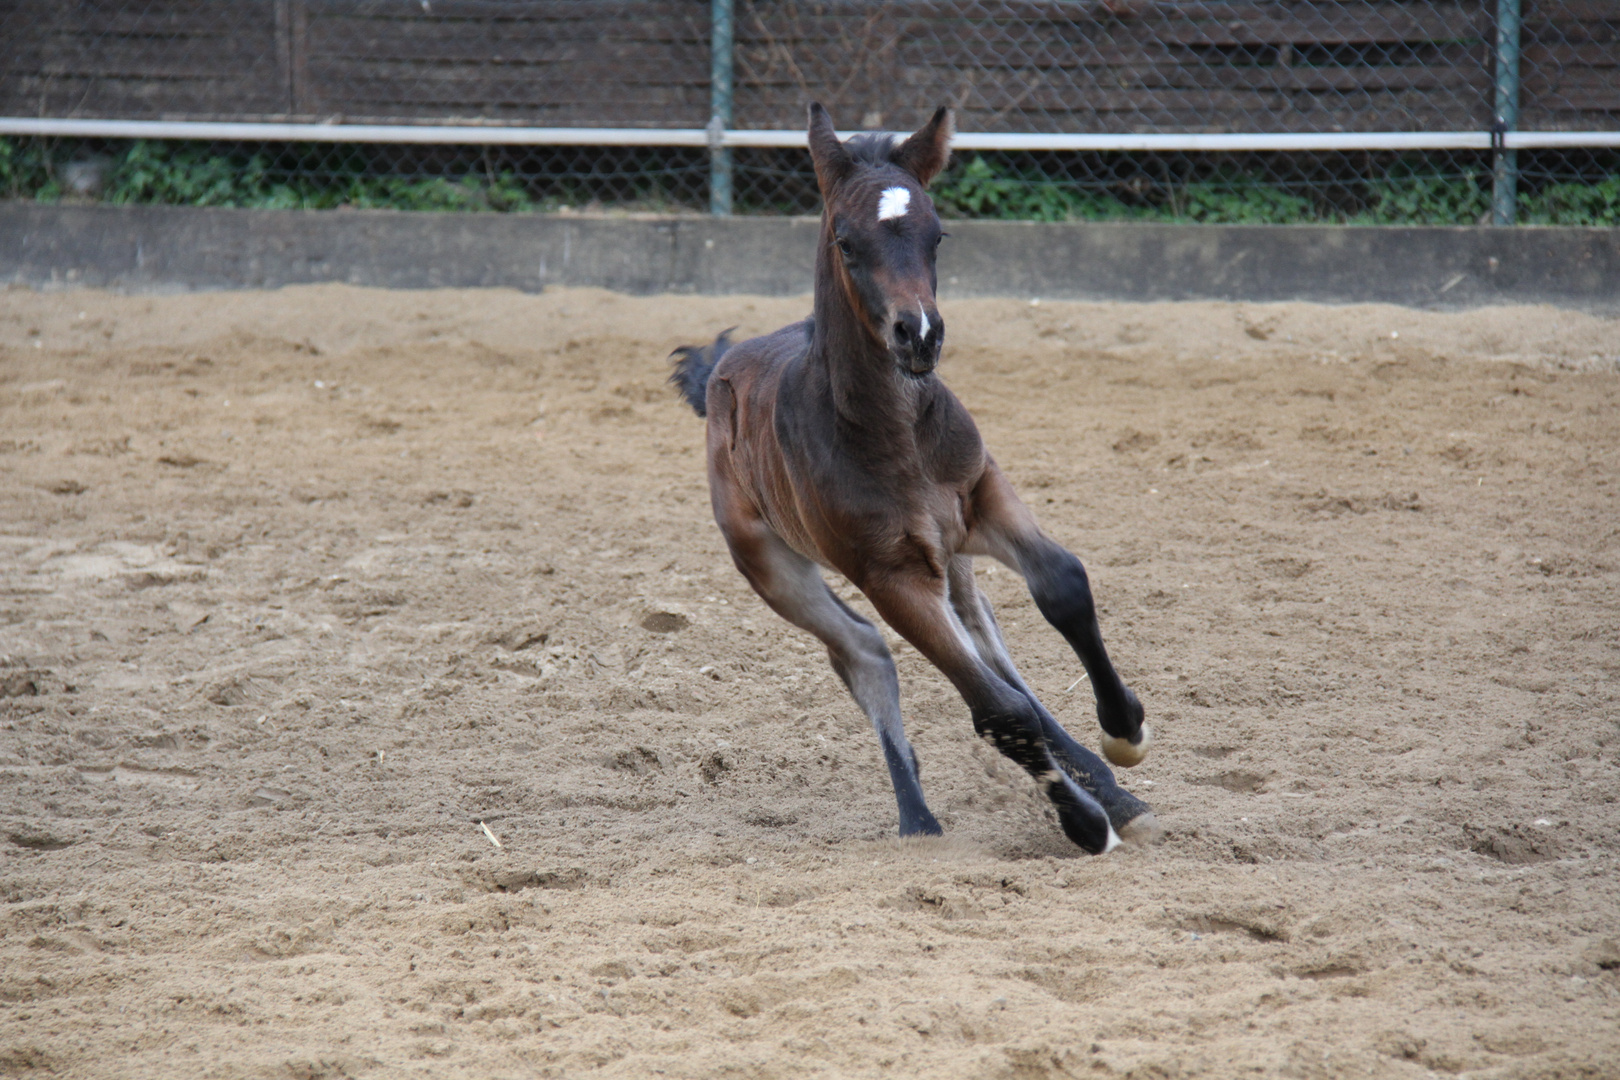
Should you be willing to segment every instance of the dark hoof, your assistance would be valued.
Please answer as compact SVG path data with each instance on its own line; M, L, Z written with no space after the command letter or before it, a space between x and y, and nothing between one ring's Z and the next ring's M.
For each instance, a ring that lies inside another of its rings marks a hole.
M1070 820L1060 812L1060 822L1067 837L1089 855L1100 855L1108 853L1120 845L1121 839L1103 817L1100 822L1095 820L1075 821Z
M1090 854L1105 854L1121 843L1102 807L1080 788L1065 777L1049 783L1047 793L1057 811L1060 824L1066 836L1074 843Z
M902 820L899 831L900 836L904 837L918 835L941 836L944 830L930 812L924 810L921 816L912 820Z

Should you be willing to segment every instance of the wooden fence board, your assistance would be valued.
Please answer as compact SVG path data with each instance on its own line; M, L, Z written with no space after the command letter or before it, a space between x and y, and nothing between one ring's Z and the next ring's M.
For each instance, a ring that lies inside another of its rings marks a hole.
M1441 36L1381 34L1368 29L1357 33L1345 27L1333 32L1308 33L1290 28L1251 27L1239 30L1191 25L1172 25L1103 30L1088 34L1072 28L1042 33L1039 27L1021 26L1018 33L977 33L971 29L945 36L936 27L886 28L881 34L858 26L820 26L796 33L789 28L753 28L737 34L738 48L767 51L785 44L808 53L851 46L892 47L899 44L916 45L970 55L1022 52L1034 56L1077 50L1083 53L1105 42L1109 46L1166 50L1180 48L1260 48L1279 45L1331 47L1353 46L1424 47L1457 43L1483 44L1489 40L1488 26Z
M1527 0L1523 26L1521 126L1557 129L1614 129L1620 126L1620 27L1620 4L1607 0Z
M1420 64L1316 64L1278 53L1222 63L1199 63L1185 54L1158 51L1113 49L1082 54L1051 53L1021 62L1017 55L990 55L979 63L966 63L972 54L965 48L942 57L925 48L903 47L896 52L897 62L907 68L952 71L1030 71L1061 79L1110 80L1150 65L1156 70L1180 69L1195 78L1211 72L1270 72L1280 77L1330 79L1336 88L1361 79L1374 84L1425 72L1448 78L1459 73L1489 79L1480 50L1454 46L1435 49L1428 62ZM767 65L751 65L750 75ZM810 66L799 64L798 71Z
M1577 92L1556 95L1556 100L1544 101L1538 104L1538 110L1553 115L1571 113L1594 114L1620 112L1620 89L1611 84L1583 89Z
M695 95L707 102L708 90L706 85L660 83L641 80L626 80L609 87L602 87L599 81L561 77L466 80L449 75L436 78L422 78L404 82L393 78L346 75L341 87L343 101L390 101L402 103L429 100L469 102L492 99L510 102L522 101L540 105L552 100L614 100L633 95L643 97L655 93L683 102ZM312 66L312 77L320 86L322 72Z
M1413 104L1392 95L1357 102L1317 102L1302 110L1287 95L1186 93L1136 94L1102 91L1057 91L1037 86L1021 92L1009 87L1000 95L986 94L959 106L959 122L963 130L1057 132L1141 132L1155 129L1228 132L1257 130L1281 132L1398 130L1412 121ZM1478 130L1489 121L1483 108L1443 107L1419 101L1416 114L1441 130ZM789 91L779 95L748 94L751 113L801 114L806 96ZM862 102L828 102L836 119L853 124L866 112ZM1211 116L1231 116L1234 120L1212 122Z
M1480 0L1421 3L1393 0L1186 2L1179 0L826 0L741 0L738 7L736 117L743 127L799 127L806 98L822 97L852 123L901 101L958 103L964 130L1112 130L1357 130L1480 127L1491 112L1491 5ZM708 0L433 0L430 9L402 0L0 0L8 41L0 60L0 111L22 115L376 117L430 122L455 117L527 122L696 127L708 117ZM1524 0L1524 117L1585 117L1613 127L1620 70L1620 0Z
M580 41L559 39L511 40L483 43L472 41L436 41L356 40L345 35L323 33L309 43L311 48L327 55L344 56L366 61L391 61L426 64L453 62L472 64L541 63L583 55L619 55L650 61L683 63L708 76L709 62L707 45L655 37Z
M274 57L259 57L234 51L223 45L218 48L201 47L183 56L153 55L152 51L137 44L115 42L92 46L75 41L60 43L43 52L37 65L26 68L46 75L100 77L241 81L271 77L275 71Z
M1249 66L1279 64L1283 66L1357 68L1462 64L1477 67L1488 54L1485 44L1423 43L1421 60L1411 60L1400 66L1392 62L1377 65L1332 63L1310 60L1309 47L1284 43L1247 51L1235 51L1224 55L1195 47L1098 39L1070 44L1054 42L958 42L936 43L920 40L897 41L895 51L909 62L972 70L989 67L1099 68L1136 63L1146 58L1164 58L1188 66ZM769 50L750 47L741 55L756 64L773 55ZM798 66L820 66L830 61L799 58Z
M353 18L413 20L438 23L469 21L496 23L582 21L614 22L626 18L699 17L707 24L710 10L709 0L431 0L431 11L423 11L416 0L350 0L339 2L328 1L320 5L321 12Z
M1620 12L1612 0L1525 0L1521 16L1527 21L1576 22L1608 23L1620 28Z
M1329 69L1278 69L1256 68L1191 69L1173 64L1142 65L1114 68L1108 80L1044 80L1051 84L1080 88L1105 87L1138 91L1220 89L1320 94L1332 97L1398 92L1423 91L1475 99L1492 86L1488 76L1454 69L1393 69L1373 73L1334 71ZM905 80L907 86L950 85L959 81L952 73L934 70L911 73Z
M1598 44L1531 44L1524 46L1523 61L1528 70L1548 70L1605 69L1620 66L1620 42L1614 45Z
M139 35L153 38L182 37L198 33L219 35L270 30L275 14L272 0L233 0L229 3L216 3L205 0L165 0L165 3L133 9L126 3L111 2L91 3L84 2L47 5L55 8L53 21L62 26L73 26L98 35Z
M1178 35L1190 35L1205 43L1258 44L1281 42L1339 44L1470 39L1489 33L1492 23L1480 6L1446 5L1415 12L1402 5L1339 5L1315 10L1280 4L1242 5L1196 15L1192 6L1167 8L1165 17L1132 19L1065 17L1038 19L995 17L942 19L912 14L913 4L893 3L878 12L802 12L789 5L766 7L744 4L739 8L738 37L763 36L814 42L838 40L877 27L885 33L990 40L1006 35L1040 38L1052 35L1090 37L1101 35L1174 41ZM983 5L983 9L1016 5Z
M334 64L347 64L359 70L391 72L401 77L450 69L472 73L487 72L492 78L518 71L542 72L584 66L604 78L615 79L628 73L666 78L709 80L708 57L695 59L680 47L657 43L617 43L589 49L541 45L523 49L504 50L497 56L477 58L463 54L442 54L430 57L403 57L387 50L361 55L332 47L324 41L310 51L312 56L319 56Z
M440 50L483 51L551 45L588 45L623 42L690 46L701 49L707 63L708 42L706 32L700 36L685 24L640 21L623 25L605 25L601 22L569 24L540 24L512 27L489 24L443 25L417 20L388 22L331 18L312 18L312 36L326 47L347 49L366 55L385 50L397 50L400 56L433 55Z

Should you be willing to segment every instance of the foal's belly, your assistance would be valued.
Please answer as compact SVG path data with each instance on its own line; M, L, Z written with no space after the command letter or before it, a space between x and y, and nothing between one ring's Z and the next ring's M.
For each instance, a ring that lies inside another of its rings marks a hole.
M794 499L772 499L764 509L765 520L790 548L827 569L836 571L858 583L868 570L916 565L919 558L942 577L951 558L962 551L968 536L956 492L930 489L914 490L890 503L885 512L826 520Z

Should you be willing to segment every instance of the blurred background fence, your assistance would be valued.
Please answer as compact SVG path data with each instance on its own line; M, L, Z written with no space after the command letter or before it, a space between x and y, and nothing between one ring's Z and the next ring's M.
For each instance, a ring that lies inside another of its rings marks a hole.
M1620 224L1620 0L428 0L1 0L0 193L21 197L226 205L525 210L608 208L678 212L806 213L819 204L801 135L806 102L820 99L844 128L911 129L941 103L957 109L960 151L935 193L945 212L965 216L1170 220Z

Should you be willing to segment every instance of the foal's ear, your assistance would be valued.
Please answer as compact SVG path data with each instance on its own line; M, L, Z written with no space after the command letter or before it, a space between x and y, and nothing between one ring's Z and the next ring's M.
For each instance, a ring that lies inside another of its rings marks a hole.
M853 158L838 139L830 116L820 103L812 103L809 107L809 123L808 132L809 146L820 190L824 199L830 199L833 190L854 168Z
M954 132L952 116L949 108L941 107L935 113L929 123L908 138L890 154L891 162L913 175L925 188L945 166L949 157L949 143Z

